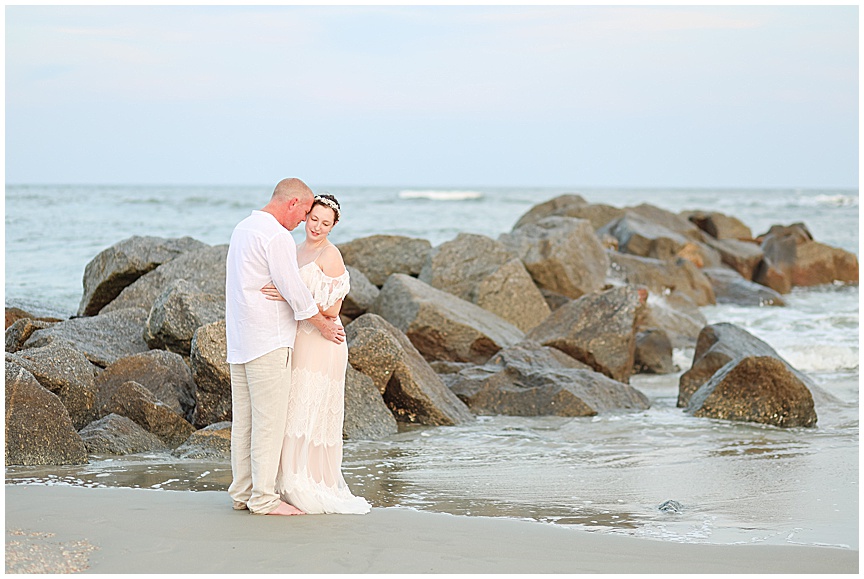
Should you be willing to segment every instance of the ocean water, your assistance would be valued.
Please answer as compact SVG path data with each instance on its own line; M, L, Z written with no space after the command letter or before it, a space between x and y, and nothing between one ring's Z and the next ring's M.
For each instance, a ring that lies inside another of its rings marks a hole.
M859 422L859 287L833 285L795 290L787 297L788 307L709 306L702 309L709 322L735 322L768 343L836 399L818 406L818 427L786 429L687 417L676 405L678 375L636 375L631 383L649 396L652 408L640 413L582 418L480 417L472 424L456 427L408 427L383 441L349 441L345 448L344 472L352 489L380 507L397 505L461 515L516 517L601 532L683 542L801 544L858 548ZM38 186L9 185L5 197L6 259L5 303L43 314L73 316L81 299L83 267L101 250L131 235L190 236L210 244L226 243L235 223L265 203L272 187ZM378 233L423 237L436 245L466 231L495 237L510 230L518 218L535 204L564 193L579 193L589 201L624 207L647 203L674 211L697 209L718 211L738 217L758 235L776 223L804 222L817 240L859 254L858 190L769 190L524 188L312 187L338 196L344 216L331 235L335 243ZM6 482L222 491L231 482L228 464L175 460L161 454L117 458L105 457L82 467L7 467ZM689 367L693 351L676 349L675 361L682 371ZM673 512L657 508L670 499L681 505Z

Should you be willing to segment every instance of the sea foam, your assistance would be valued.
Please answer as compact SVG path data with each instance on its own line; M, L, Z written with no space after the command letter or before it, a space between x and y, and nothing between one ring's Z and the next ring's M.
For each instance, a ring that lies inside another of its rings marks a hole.
M859 201L858 196L838 194L822 194L811 197L805 197L798 199L801 205L831 206L836 207L854 207L859 205Z
M455 201L475 199L479 199L483 197L483 193L478 191L464 190L403 190L398 193L399 198L404 199L424 199L450 201Z

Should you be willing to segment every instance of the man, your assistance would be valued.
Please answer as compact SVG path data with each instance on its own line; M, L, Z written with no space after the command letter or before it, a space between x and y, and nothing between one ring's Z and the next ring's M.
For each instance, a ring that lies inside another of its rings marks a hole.
M252 513L286 515L302 513L298 509L281 501L275 490L281 446L283 440L291 378L291 354L299 320L307 319L329 340L339 344L345 340L344 329L322 315L299 275L295 244L289 232L304 221L313 204L314 194L299 178L279 181L268 204L239 223L232 233L226 264L226 315L227 359L231 372L233 417L231 443L232 484L228 488L236 509L249 509ZM269 301L259 289L272 281L286 301Z

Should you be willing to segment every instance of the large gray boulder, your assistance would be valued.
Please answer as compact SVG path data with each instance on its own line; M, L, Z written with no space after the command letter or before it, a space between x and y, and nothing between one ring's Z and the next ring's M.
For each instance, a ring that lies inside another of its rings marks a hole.
M104 455L123 455L147 452L159 452L167 450L167 446L156 436L149 432L127 417L111 413L96 421L92 422L78 432L81 437L89 454Z
M451 388L457 383L462 383L462 388L472 388L471 384L478 380L482 381L510 365L532 368L554 369L563 368L570 368L591 370L591 367L555 348L547 346L528 340L524 340L516 345L503 349L497 353L485 364L480 366L468 363L440 362L434 362L430 365L439 375L447 386Z
M688 220L710 236L716 239L726 239L751 240L753 237L751 229L737 218L733 216L728 216L720 212L698 211L685 211L678 214L682 217Z
M690 261L685 259L663 260L624 254L608 250L609 268L607 275L609 280L614 283L644 286L652 293L661 296L676 292L686 295L696 304L700 306L715 304L716 300L711 282L702 271Z
M523 332L511 324L482 308L443 291L436 289L417 279L403 274L393 274L386 282L370 312L381 316L405 334L427 360L446 360L479 363L483 363L501 348L514 344L522 339Z
M647 203L644 203L637 206L629 207L625 210L628 215L636 216L653 223L682 236L692 241L703 242L705 237L702 231L693 223L679 214Z
M230 461L231 444L231 422L225 421L216 423L196 431L182 444L171 452L173 456L183 459Z
M428 240L396 235L375 235L361 238L338 245L345 263L363 272L370 282L380 288L391 274L400 273L412 276L417 276L424 264L432 246Z
M404 334L378 315L371 313L367 313L357 318L345 327L349 353L349 365L370 378L381 396L385 393L395 370L402 363L406 351L399 336ZM423 358L423 363L416 361L410 353L407 362L414 363L420 368L418 372L422 375L428 363ZM415 353L416 349L412 344L408 351ZM438 385L432 380L433 387Z
M698 338L691 368L682 374L679 381L678 407L688 407L690 399L697 390L708 381L723 367L734 360L746 357L773 357L783 362L812 393L815 386L811 380L793 368L769 345L740 327L730 323L719 323L705 326Z
M780 294L768 287L747 280L734 270L722 268L707 268L702 271L712 284L717 303L728 303L747 306L786 306L785 302Z
M566 368L591 370L590 366L576 359L553 347L545 346L529 340L525 340L515 345L501 350L487 362L487 366L494 366L502 369L511 366L547 368Z
M804 224L799 223L788 226L775 225L766 233L759 237L764 255L764 259L754 274L754 281L767 285L781 293L787 293L792 286L813 286L837 282L848 283L858 283L859 279L858 257L853 253L814 241L809 231Z
M813 240L812 236L804 224L794 224L790 226L772 226L770 230L757 238L763 251L764 258L754 272L753 281L771 288L782 294L790 293L792 286L792 269L797 258L797 245Z
M95 368L82 353L63 340L55 340L43 347L21 350L15 358L16 362L33 374L42 386L58 396L66 409L76 430L82 428L97 417L97 410L95 378Z
M117 243L102 251L86 265L83 280L84 292L78 311L79 316L94 316L106 305L119 295L122 290L150 271L188 251L208 247L204 243L189 237L170 239L155 237L134 236Z
M628 208L626 214L638 220L646 220L655 225L682 237L687 242L676 252L675 257L683 258L693 262L697 267L719 267L722 263L722 257L718 251L705 242L712 239L694 224L680 215L673 212L647 203ZM662 257L658 255L648 255L652 257Z
M147 389L161 402L176 413L190 421L194 410L196 385L189 366L179 354L162 350L151 350L118 359L99 374L95 381L98 392L97 400L100 408L112 396L119 386L128 381L134 381Z
M750 356L734 359L722 367L692 395L688 402L687 411L692 416L761 423L781 427L812 427L816 425L817 417L811 392L805 384L787 364L776 357L770 356Z
M130 307L144 308L148 313L157 299L168 286L180 279L184 279L195 286L201 292L224 297L226 278L226 264L228 245L223 244L188 251L144 275L127 287L111 302L103 308L102 313Z
M565 194L552 199L548 201L534 206L519 219L514 226L514 230L529 224L535 224L544 218L554 216L575 218L588 220L594 229L598 229L607 223L623 215L626 210L608 205L589 203L579 195Z
M501 243L482 235L460 233L455 239L444 243L433 249L419 275L419 279L432 286L475 304L491 312L512 324L524 332L533 328L549 315L550 310L543 296L520 260Z
M810 241L796 246L796 259L791 272L791 283L795 286L804 287L835 283L833 282L859 283L859 265L857 256L851 252L814 241Z
M43 387L31 373L10 359L7 354L5 369L5 465L47 465L86 464L88 460L86 447L74 427L67 411L58 397Z
M598 229L598 235L608 234L617 239L619 252L645 257L649 257L661 260L675 260L678 255L691 240L683 235L665 227L640 215L630 212Z
M476 414L487 415L539 416L544 415L571 416L592 416L600 413L643 410L649 407L649 399L636 389L588 369L577 361L552 349L529 341L501 351L484 366L463 369L448 380L451 388Z
M192 339L196 330L202 326L225 318L225 294L220 295L200 292L197 286L181 278L169 284L154 302L145 325L144 338L149 347L168 350L186 356L190 353Z
M168 447L175 448L184 442L196 430L190 423L156 398L150 391L143 386L133 381L128 381L119 386L101 408L102 415L107 415L112 413L127 417L149 432L155 435Z
M349 292L345 297L339 314L346 316L351 319L355 318L367 312L377 298L380 290L359 270L347 264L345 269L349 272L350 286Z
M25 349L45 346L57 338L65 340L79 350L94 364L103 368L120 358L149 350L143 338L143 330L148 312L141 308L127 308L97 315L92 317L76 318L54 324L47 328L34 331L22 347Z
M400 330L378 315L367 313L358 318L345 327L349 351L349 364L357 370L370 377L397 420L428 425L453 425L472 421L474 417L464 404L448 389L407 337Z
M706 243L720 254L722 263L736 271L743 277L748 280L752 280L755 272L762 261L764 257L764 253L759 245L753 242L730 239L716 240L712 238L708 237Z
M513 228L516 229L522 226L535 223L547 217L554 216L560 216L573 217L570 213L586 206L589 204L581 195L568 193L560 195L547 201L535 205L519 218Z
M547 320L526 335L526 339L556 348L590 366L595 370L621 382L627 383L634 367L636 332L643 309L643 300L635 287L623 286L600 293L587 295L561 307L552 313Z
M226 320L221 320L200 327L194 335L191 348L190 362L196 387L195 394L196 405L192 423L199 428L218 422L232 420L232 405L230 367L227 360Z
M553 216L521 227L499 237L499 241L511 252L521 259L537 286L541 289L573 299L598 290L603 287L608 266L608 259L599 238L595 235L593 226L588 220Z
M344 404L343 438L354 440L363 439L372 440L384 438L398 432L398 426L396 420L384 401L378 388L370 377L356 370L349 364L346 370L345 397Z

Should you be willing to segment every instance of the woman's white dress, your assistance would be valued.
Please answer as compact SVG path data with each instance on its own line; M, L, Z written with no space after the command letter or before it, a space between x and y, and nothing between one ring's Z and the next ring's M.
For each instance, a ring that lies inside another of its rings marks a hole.
M342 432L344 417L344 392L348 352L347 343L337 344L325 339L310 322L300 321L292 359L292 378L286 427L276 488L282 499L308 514L340 513L351 514L364 514L370 511L370 504L363 498L352 495L341 473L342 453ZM328 277L313 260L300 268L300 276L311 292L317 304L325 311L347 295L349 288L349 275L347 271L335 278Z

